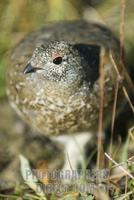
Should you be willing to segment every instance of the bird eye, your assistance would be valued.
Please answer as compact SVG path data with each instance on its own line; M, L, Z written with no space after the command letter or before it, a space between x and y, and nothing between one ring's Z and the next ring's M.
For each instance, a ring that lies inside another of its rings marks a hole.
M58 56L60 57L56 57L53 61L54 64L58 65L62 63L62 57Z

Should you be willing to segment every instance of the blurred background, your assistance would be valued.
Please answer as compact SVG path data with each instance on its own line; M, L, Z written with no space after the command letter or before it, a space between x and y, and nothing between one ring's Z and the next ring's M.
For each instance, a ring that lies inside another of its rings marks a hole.
M121 4L121 0L60 0L37 0L39 1L31 0L0 0L0 99L6 98L5 87L5 75L7 66L7 62L9 55L6 53L10 50L29 32L40 27L45 25L45 23L49 21L62 20L69 20L81 18L85 18L88 20L98 22L98 21L105 24L111 28L117 35L119 34L120 16ZM134 42L133 36L134 36L133 29L134 31L134 1L126 0L125 28L126 32L125 33L125 44L127 51L127 59L132 66L134 60L132 50L133 50Z
M36 143L32 142L35 141L33 137L29 139L24 139L23 133L27 133L29 130L27 127L15 114L10 107L6 95L6 71L9 65L8 60L10 53L13 49L16 44L28 33L45 25L48 21L65 20L70 20L84 18L90 21L102 23L109 27L115 34L119 37L121 17L121 0L0 0L0 116L1 114L0 123L0 191L6 188L11 188L11 186L8 186L10 180L16 180L16 169L19 169L18 164L18 156L19 152L23 153L31 161L37 160L37 158L40 158L40 155L44 156L44 143L39 139L38 143L36 137ZM127 66L133 70L134 57L133 55L134 49L134 0L126 0L125 17L125 38L126 58ZM56 151L45 145L46 157L50 157L51 153ZM39 155L31 155L32 152L35 152ZM4 185L3 184L5 180L9 180ZM27 151L27 146L29 147ZM58 158L59 160L59 153Z

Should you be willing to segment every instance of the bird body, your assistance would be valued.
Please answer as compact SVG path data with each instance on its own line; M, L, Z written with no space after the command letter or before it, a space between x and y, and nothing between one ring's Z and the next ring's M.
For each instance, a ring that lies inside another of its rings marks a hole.
M7 92L11 104L24 120L39 131L48 136L54 136L64 134L80 133L95 130L98 125L99 111L100 103L99 70L100 62L101 64L100 55L103 47L105 51L104 62L105 85L104 90L105 95L104 110L105 121L107 121L110 109L113 102L114 90L116 82L116 72L109 58L109 51L111 50L116 58L119 59L119 42L113 35L110 30L102 25L94 24L81 20L75 20L77 21L60 22L50 23L43 28L33 32L26 37L17 45L12 54L9 64L7 79Z

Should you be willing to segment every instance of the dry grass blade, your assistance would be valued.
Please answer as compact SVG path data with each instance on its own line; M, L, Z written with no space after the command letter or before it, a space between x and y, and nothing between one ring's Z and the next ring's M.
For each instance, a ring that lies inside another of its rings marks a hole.
M125 14L126 0L121 0L121 16L120 31L120 56L121 60L124 60L124 48L125 34Z
M115 199L117 200L125 200L134 192L131 191L127 193L118 198Z
M69 163L70 168L73 172L73 170L69 156L68 152L66 152L68 161Z
M134 180L134 176L131 174L125 169L123 169L125 168L121 166L114 160L106 153L105 152L105 156L111 161L113 162L111 163L113 163L117 166L127 175L132 179Z
M19 155L20 160L20 164L21 174L26 184L33 190L34 190L37 195L43 199L41 200L47 200L47 198L46 198L44 193L42 189L38 183L38 179L37 178L33 173L28 160L22 155ZM28 174L29 172L29 176Z
M120 56L121 60L124 60L124 48L125 32L125 21L124 23L125 19L125 0L121 0L121 16L120 31ZM119 87L120 79L121 79L120 76L119 72L117 74L118 76L117 77L115 91L114 101L113 108L112 116L111 131L111 136L110 143L109 154L112 155L112 148L113 138L114 126L116 111L117 100ZM116 71L118 71L117 68Z
M133 141L134 139L134 126L130 128L128 132L129 132L129 135Z
M109 154L112 155L112 151L113 139L114 125L115 122L116 108L118 95L119 87L120 80L117 78L119 77L117 77L115 89L115 93L113 106L112 117L111 130L110 143Z
M103 149L102 142L103 144L102 140L103 136L102 138L103 128L103 115L104 99L104 77L105 79L104 72L104 66L105 56L105 52L104 48L101 49L100 58L100 103L99 118L98 134L97 149L97 168L100 168L100 163L105 163L102 160L102 155L104 154Z
M122 89L127 100L129 104L131 109L132 109L132 110L134 114L134 107L131 101L127 92L126 88L123 86Z
M127 162L132 163L134 164L134 156L130 157L127 161Z
M121 76L117 65L113 57L113 54L111 50L109 54L109 55L112 65L113 63L113 67L114 67L117 74L118 80L122 80L124 77Z
M128 177L126 175L125 180L125 194L127 194L128 184Z
M113 65L117 74L119 80L122 81L124 77L121 76L117 66L113 57L112 52L110 52L110 58ZM133 112L134 112L134 107L130 99L127 91L125 86L122 86L122 89L125 96ZM130 82L130 87L132 88L133 87L134 89L133 83L131 83L131 81L129 77L128 78L128 74L125 70L123 66L124 65L122 65L124 73L122 74L126 76L125 77L127 80L129 84Z

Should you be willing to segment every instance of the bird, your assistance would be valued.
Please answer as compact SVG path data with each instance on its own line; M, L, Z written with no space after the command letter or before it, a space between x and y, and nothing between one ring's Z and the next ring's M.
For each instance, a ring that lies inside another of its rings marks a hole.
M120 60L120 47L118 39L114 35L111 30L102 24L89 22L82 20L74 20L72 21L48 22L45 26L28 34L13 50L8 63L9 66L7 72L7 94L11 105L22 118L23 120L40 133L51 139L55 142L60 142L64 147L65 159L63 167L64 170L72 168L76 169L79 162L83 159L81 155L79 147L82 149L89 140L97 134L99 117L100 101L100 66L103 59L104 81L104 127L108 123L111 118L112 109L116 84L117 73L110 59L110 51L116 60ZM103 51L103 58L101 57Z

